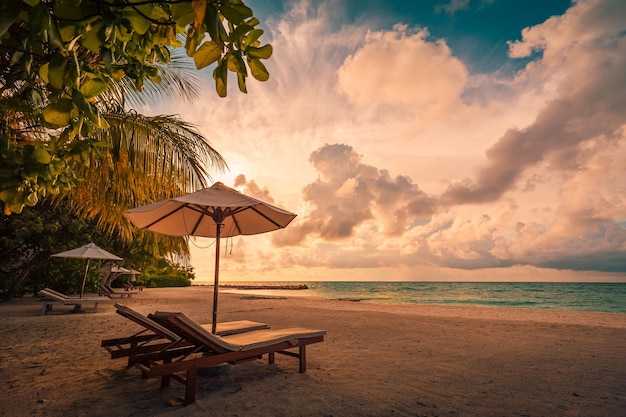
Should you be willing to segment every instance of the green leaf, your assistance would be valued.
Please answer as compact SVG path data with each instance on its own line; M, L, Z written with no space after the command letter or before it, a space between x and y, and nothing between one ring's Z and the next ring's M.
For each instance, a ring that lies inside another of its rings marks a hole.
M86 98L89 98L97 96L108 89L108 84L103 80L99 78L95 78L90 80L81 86L80 91Z
M70 42L76 35L77 31L77 27L73 25L67 25L59 24L59 33L61 37L64 42ZM67 49L71 49L70 45Z
M114 27L115 37L116 41L127 42L131 40L132 36L131 34L125 26L119 25Z
M8 30L14 22L18 20L21 7L18 2L5 2L6 8L3 8L2 13L0 13L0 37L4 35ZM39 1L36 2L39 3Z
M73 104L71 99L67 98L62 98L57 101L52 103L45 108L44 108L42 113L43 117L46 122L56 126L67 126L69 123L71 117L71 113L73 109Z
M194 62L197 69L200 69L210 65L216 61L220 58L222 53L221 49L219 45L212 41L205 42L198 48L193 56Z
M240 73L237 73L238 84L239 90L243 93L247 93L246 83L245 78L246 80L246 76Z
M48 29L48 40L51 45L57 48L62 50L65 46L62 37L54 20L51 20Z
M247 24L254 27L255 26L259 24L261 22L255 17L253 17L247 21L246 20L246 24Z
M253 13L251 9L242 3L237 4L224 1L221 6L220 10L222 14L226 19L232 23L237 25L243 22L247 18L253 17Z
M253 27L246 24L241 24L231 32L229 37L231 41L236 42L246 34L252 30L253 30Z
M126 10L125 13L128 20L130 21L134 31L140 35L144 35L150 27L150 22L138 12L134 10Z
M196 30L194 26L190 26L186 37L185 48L188 56L193 57L195 53L198 44L198 40L196 36Z
M31 30L35 33L42 33L47 30L49 23L51 19L49 11L41 4L35 7L31 8L28 13L28 23Z
M171 15L162 8L164 7L156 6L154 4L146 4L140 7L140 9L143 13L151 18L151 19L161 21L168 21ZM160 2L154 2L158 4Z
M38 90L34 89L32 89L28 92L28 96L30 100L35 106L40 107L43 102L43 98L41 94Z
M247 70L244 62L239 51L229 51L227 55L227 64L228 70L241 74L245 76L247 75Z
M22 0L23 2L32 7L33 7L40 3L40 0Z
M67 62L65 57L59 53L56 53L50 61L50 64L48 68L48 75L49 83L54 87L58 89L62 89L64 82L65 69Z
M216 91L220 97L227 97L227 79L228 73L226 60L224 59L215 69L213 73L213 77L216 82Z
M180 26L185 27L194 21L195 15L191 2L185 2L183 3L175 3L171 4L170 8L172 15L174 21Z
M89 119L94 125L99 125L99 113L96 107L87 101L80 91L73 90L72 95L72 100L74 107L79 110L81 115Z
M52 2L54 15L58 16L62 20L77 22L81 21L94 12L92 3L86 1L78 2L70 0L57 0Z
M246 54L252 58L267 59L271 57L273 50L271 44L267 44L262 47L259 48L255 47L251 47L251 46L246 49Z
M49 69L49 63L46 63L42 65L39 70L39 74L43 81L47 83L49 83L49 77L48 79Z
M92 26L91 30L87 31L79 41L82 45L91 51L95 53L99 53L101 48L104 44L105 37L102 22L97 22Z
M17 64L21 61L24 56L24 53L20 51L15 51L11 56L9 66L13 66ZM29 72L31 71L27 68L25 69Z
M42 164L49 164L51 160L51 155L45 150L39 147L35 147L31 155L31 159L36 162Z
M218 25L222 25L221 24L216 8L212 4L208 4L206 8L205 18L204 19L204 23L210 36L213 41L219 42L219 32Z
M254 44L264 32L262 29L254 29L247 33L247 34L243 40L243 43L246 47Z
M250 68L251 73L253 77L259 81L267 81L269 78L269 73L263 63L259 59L253 58L248 57L247 61Z

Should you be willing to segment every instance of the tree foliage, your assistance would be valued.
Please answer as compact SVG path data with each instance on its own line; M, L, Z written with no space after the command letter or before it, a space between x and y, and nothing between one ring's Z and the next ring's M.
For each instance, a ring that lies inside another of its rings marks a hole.
M34 206L46 195L58 195L72 190L83 178L84 168L93 162L93 155L103 148L102 135L120 120L110 116L107 98L123 89L150 90L164 79L162 66L171 63L173 48L183 47L198 69L214 65L213 77L218 96L226 97L229 71L236 74L239 90L246 93L246 80L249 74L262 82L270 77L262 61L272 55L272 45L262 45L259 40L263 32L251 9L240 0L159 0L15 0L0 2L0 196L5 214L22 211L25 206Z
M82 180L61 196L66 199L72 212L87 219L96 219L99 227L110 233L117 233L125 240L131 239L135 229L123 213L127 209L180 195L207 185L206 181L209 177L209 168L223 168L225 164L221 157L192 126L175 116L145 116L133 111L125 111L113 101L103 114L110 126L97 132L97 139L107 146L107 152L91 153L88 165L79 165L76 169ZM155 236L154 243L160 242L161 237Z
M183 260L188 258L188 248L184 239L178 237L162 236L140 230L132 243L120 238L118 234L105 232L93 221L70 215L65 200L52 205L48 201L31 208L27 208L18 216L7 216L0 214L0 251L4 254L0 259L0 299L37 291L47 286L68 294L77 294L80 290L87 260L74 259L51 258L50 255L82 246L92 241L101 247L123 258L124 265L147 273L139 279L154 285L160 285L159 279L178 279L179 284L195 277L190 267L185 268L170 260L171 256ZM85 292L96 292L103 275L98 270L104 261L91 260ZM158 246L150 243L156 238L160 238Z

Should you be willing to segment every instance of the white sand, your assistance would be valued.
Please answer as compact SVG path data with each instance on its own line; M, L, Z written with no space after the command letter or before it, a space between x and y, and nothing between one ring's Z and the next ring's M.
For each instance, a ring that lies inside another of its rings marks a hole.
M160 391L158 379L142 380L138 369L126 368L124 359L113 360L100 345L101 339L126 336L140 330L139 326L114 313L113 302L101 304L98 313L39 315L39 303L28 299L0 305L0 396L0 416L286 416L570 416L593 417L626 416L626 314L555 312L511 309L422 306L394 306L288 297L268 299L221 293L220 298L220 321L247 319L266 322L273 327L300 326L325 329L328 333L323 343L309 346L307 374L298 374L296 359L278 355L274 366L260 360L232 366L218 376L200 376L195 403L185 408L166 406L169 399L184 395L183 385L175 383ZM123 303L145 314L158 310L182 311L199 322L210 322L212 293L210 286L178 289L148 289ZM68 311L71 307L55 306L55 310Z

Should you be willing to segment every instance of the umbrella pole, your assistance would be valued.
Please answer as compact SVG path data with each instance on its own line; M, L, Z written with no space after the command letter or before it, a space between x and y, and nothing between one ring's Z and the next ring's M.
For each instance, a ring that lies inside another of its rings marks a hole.
M88 272L89 267L90 259L88 258L83 281L79 298L81 298L83 297L84 289Z
M218 297L219 273L220 242L220 238L222 222L216 222L216 249L215 262L214 285L213 301L212 324L212 333L216 334L217 315Z

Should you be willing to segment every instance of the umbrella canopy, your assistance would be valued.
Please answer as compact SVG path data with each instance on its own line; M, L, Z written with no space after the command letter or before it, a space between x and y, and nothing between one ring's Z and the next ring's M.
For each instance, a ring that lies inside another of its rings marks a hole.
M92 242L78 248L51 255L51 257L74 258L87 259L87 264L81 289L80 296L82 299L90 261L92 259L100 259L121 261L123 259L99 247Z
M216 251L212 329L215 334L219 277L219 258L220 238L241 235L253 235L272 231L286 227L297 215L241 193L217 181L213 186L188 194L128 210L123 213L137 226L166 235L212 237L216 238Z
M126 274L131 274L131 270L117 265L112 263L107 262L100 270L103 274L103 278L101 284L107 285L111 285L111 283L121 275Z
M217 237L218 233L222 237L229 237L239 235L251 235L263 233L283 228L289 224L297 215L243 194L218 182L212 186L186 195L161 201L148 205L127 210L124 213L136 226L166 235L181 236ZM220 228L216 228L216 223L223 224Z
M131 268L129 273L131 276L130 282L135 282L136 280L136 275L141 275L141 272L136 270L132 268Z

